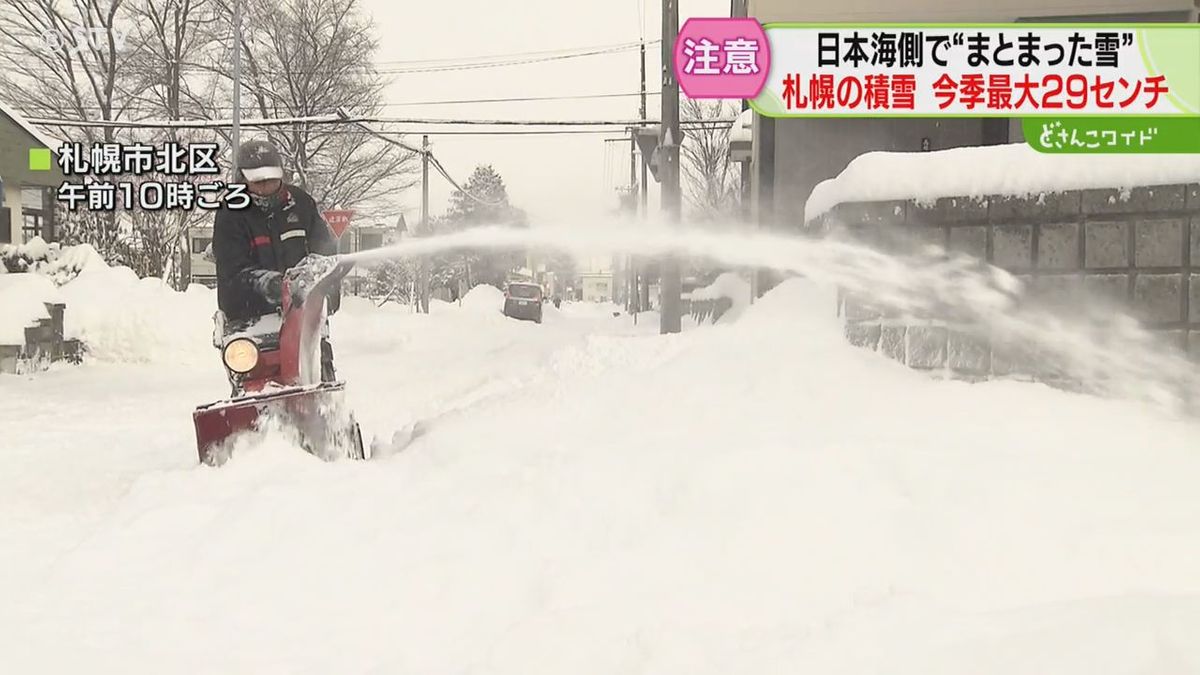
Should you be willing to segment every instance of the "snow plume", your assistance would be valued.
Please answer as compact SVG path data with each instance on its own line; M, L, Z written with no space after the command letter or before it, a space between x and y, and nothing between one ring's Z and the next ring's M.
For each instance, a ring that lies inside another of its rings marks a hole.
M1181 353L1163 349L1158 338L1129 317L1109 310L1071 317L1056 307L1040 305L1027 296L1022 284L1013 275L968 256L930 249L907 255L892 255L856 243L830 239L820 240L733 230L729 233L660 227L636 227L605 222L594 227L515 229L500 227L482 227L436 237L409 240L386 248L352 254L345 259L362 264L460 249L545 247L564 250L577 255L627 253L652 256L681 255L715 260L728 265L769 268L797 275L865 297L902 314L920 317L951 317L1003 345L1016 345L1052 364L1056 375L1075 382L1093 393L1150 401L1178 411L1191 405L1200 375Z

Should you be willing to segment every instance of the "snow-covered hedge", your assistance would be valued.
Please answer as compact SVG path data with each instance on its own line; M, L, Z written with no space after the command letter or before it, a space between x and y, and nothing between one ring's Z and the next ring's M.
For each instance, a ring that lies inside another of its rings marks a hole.
M0 273L13 273L32 272L48 278L60 287L76 277L83 269L93 266L106 266L104 260L92 246L87 244L63 247L56 243L46 243L41 237L35 237L24 244L0 246Z

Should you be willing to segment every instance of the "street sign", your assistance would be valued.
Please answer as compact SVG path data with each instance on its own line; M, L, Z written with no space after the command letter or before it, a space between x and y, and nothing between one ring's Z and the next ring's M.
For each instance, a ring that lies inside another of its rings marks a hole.
M661 132L660 125L648 125L637 129L635 133L635 138L641 155L645 158L649 158L653 152L658 143L658 138Z
M661 182L658 172L659 164L658 159L660 136L663 132L661 124L642 126L636 130L635 138L641 155L656 182ZM680 135L680 141L687 135L681 128Z
M354 212L351 210L329 210L323 212L323 217L334 233L336 237L340 239L349 226Z

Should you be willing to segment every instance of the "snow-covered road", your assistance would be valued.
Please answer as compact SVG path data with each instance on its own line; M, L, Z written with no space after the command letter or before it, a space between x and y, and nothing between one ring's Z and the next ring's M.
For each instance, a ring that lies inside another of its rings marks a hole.
M938 382L844 343L828 292L791 280L730 323L662 337L652 316L636 326L598 306L566 305L540 325L504 320L484 290L426 316L350 300L333 325L339 367L366 435L384 437L416 420L434 418L432 430L398 455L367 463L322 463L294 449L282 435L267 435L219 470L195 465L190 408L223 395L226 386L205 332L211 296L160 297L159 324L87 316L104 360L27 377L0 376L0 672L9 673L931 673L1195 673L1200 663L1200 425L1132 404L1074 395L1031 384Z

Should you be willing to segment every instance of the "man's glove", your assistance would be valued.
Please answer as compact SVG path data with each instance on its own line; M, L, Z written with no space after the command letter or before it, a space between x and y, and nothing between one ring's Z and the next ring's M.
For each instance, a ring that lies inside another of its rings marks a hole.
M255 273L254 284L257 291L270 303L277 306L281 305L282 301L282 283L283 275L277 271L265 270L261 270Z

